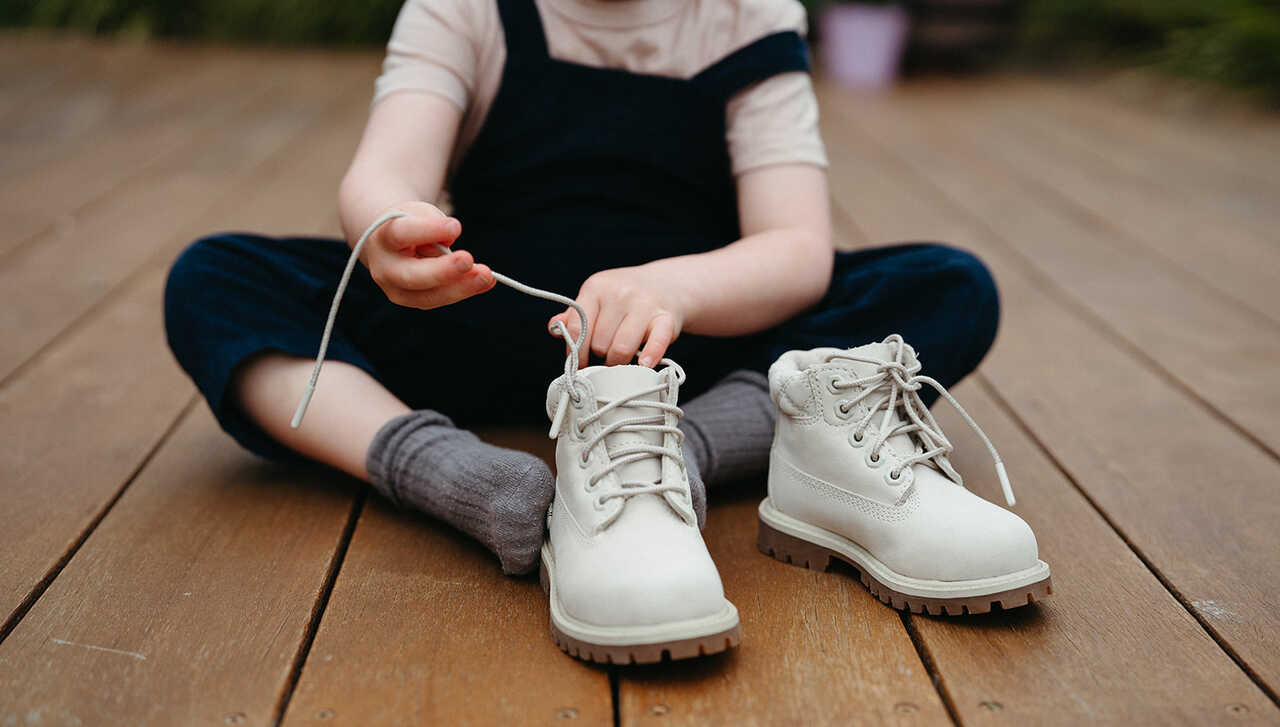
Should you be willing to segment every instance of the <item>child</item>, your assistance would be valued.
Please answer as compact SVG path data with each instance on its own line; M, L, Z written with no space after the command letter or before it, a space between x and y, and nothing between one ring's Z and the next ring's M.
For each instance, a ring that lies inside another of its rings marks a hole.
M410 213L378 229L364 251L339 317L323 382L301 429L289 429L290 417L308 377L333 289L350 250L343 241L222 234L197 241L175 262L165 294L168 342L228 433L248 449L272 459L307 458L347 471L397 503L433 514L482 541L512 575L535 566L555 483L547 466L531 455L487 445L462 427L543 421L545 385L559 370L562 344L548 335L548 305L494 285L494 269L544 289L573 294L590 315L589 350L609 365L675 358L690 372L682 431L694 502L702 515L705 486L763 476L776 417L764 372L783 351L827 346L846 348L900 331L945 386L973 370L994 338L998 303L991 277L975 257L941 245L914 244L833 254L825 166L804 42L804 9L792 0L408 0L397 22L366 130L340 191L340 212L348 244L388 209ZM577 334L577 317L557 315ZM437 206L448 191L452 215ZM440 256L431 243L459 248Z

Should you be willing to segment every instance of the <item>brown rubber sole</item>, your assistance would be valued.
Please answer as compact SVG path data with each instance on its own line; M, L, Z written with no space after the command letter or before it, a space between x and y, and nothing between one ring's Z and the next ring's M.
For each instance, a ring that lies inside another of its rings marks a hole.
M679 660L720 653L739 645L741 638L740 624L719 633L676 641L629 645L604 645L585 642L565 634L549 619L551 636L558 647L567 654L585 661L613 664L649 664L669 660ZM540 579L544 592L550 594L549 577L545 566L540 569Z
M757 545L761 552L783 562L820 571L829 571L832 559L845 563L857 572L861 582L878 599L896 609L933 615L981 614L1024 606L1045 598L1052 593L1051 577L1022 587L985 595L956 598L932 598L909 595L899 592L880 582L855 562L837 552L782 532L760 520Z

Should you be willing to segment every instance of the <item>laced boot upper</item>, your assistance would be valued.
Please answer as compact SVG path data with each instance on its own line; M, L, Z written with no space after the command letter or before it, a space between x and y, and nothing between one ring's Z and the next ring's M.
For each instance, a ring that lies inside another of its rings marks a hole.
M546 408L556 437L557 489L548 520L550 554L554 559L557 598L568 615L596 625L627 627L680 622L723 614L728 609L719 575L701 538L692 504L680 445L678 387L685 377L679 366L667 360L659 372L640 366L594 367L568 372L551 383Z
M963 580L1035 566L1038 552L1030 528L1014 514L968 492L949 457L954 448L917 393L925 385L935 388L978 433L993 458L1008 504L1014 500L1000 456L977 424L936 380L920 374L921 364L912 348L896 334L881 342L850 349L823 348L785 353L770 369L771 394L780 412L771 458L770 498L774 505L788 514L853 539L899 572L942 580Z

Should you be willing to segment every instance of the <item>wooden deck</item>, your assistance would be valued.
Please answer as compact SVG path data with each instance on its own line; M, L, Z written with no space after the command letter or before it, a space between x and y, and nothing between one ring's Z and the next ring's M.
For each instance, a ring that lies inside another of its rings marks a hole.
M0 49L0 725L725 724L1280 724L1280 121L1243 114L1198 123L1154 113L1080 85L1014 78L918 83L881 98L820 89L841 243L944 239L980 252L998 276L1006 312L997 346L980 371L954 391L999 446L1055 578L1056 595L1039 606L974 618L904 617L880 604L843 572L817 573L774 563L754 550L756 489L717 496L706 537L743 620L744 645L727 656L643 668L587 666L560 654L547 635L545 599L535 579L507 579L481 548L440 524L394 511L349 478L267 466L222 435L165 348L159 299L167 266L190 238L219 229L336 233L335 187L354 147L379 59L373 55L140 46L7 36ZM999 499L984 450L945 405L938 415L960 446L959 462L977 492ZM546 448L537 434L503 433L501 439Z

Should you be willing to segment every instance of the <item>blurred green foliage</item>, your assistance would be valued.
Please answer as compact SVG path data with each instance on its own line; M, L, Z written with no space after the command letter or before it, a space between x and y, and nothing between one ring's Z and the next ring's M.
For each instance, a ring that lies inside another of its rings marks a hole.
M0 25L73 28L94 33L181 37L273 43L324 44L385 44L402 0L7 0L0 0Z
M1263 91L1274 101L1280 100L1280 3L1275 0L1028 0L1022 19L1022 45L1032 58L1055 65L1108 64L1148 64L1191 77Z
M1237 86L1264 89L1274 100L1280 100L1280 0L1022 0L1021 35L1026 56L1043 63L1078 65L1094 63L1149 64L1189 76ZM402 0L103 0L0 0L0 26L71 27L94 33L203 38L275 43L379 45L387 38ZM840 0L803 0L812 12L820 11L821 5ZM902 2L911 8L913 0Z

